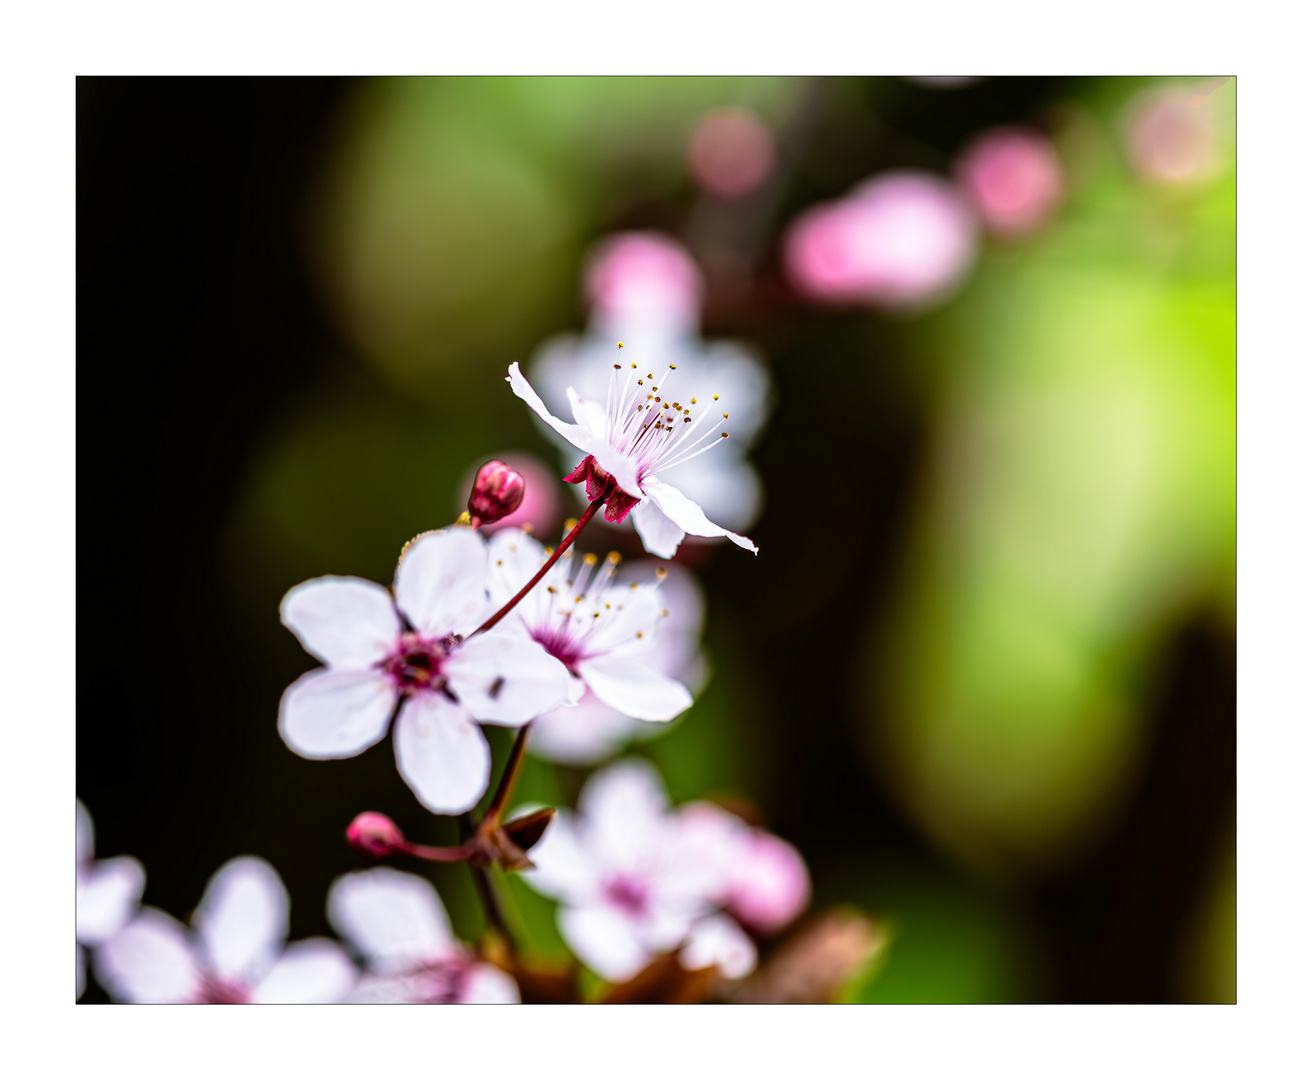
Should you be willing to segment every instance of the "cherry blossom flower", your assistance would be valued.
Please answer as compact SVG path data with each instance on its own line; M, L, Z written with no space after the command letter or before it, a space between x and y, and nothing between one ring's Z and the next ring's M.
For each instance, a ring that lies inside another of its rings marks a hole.
M813 207L792 224L786 242L786 261L790 277L801 293L827 303L867 303L878 307L918 311L941 301L954 289L974 262L978 246L977 225L969 207L951 183L929 173L912 170L887 172L862 185L842 200Z
M1038 131L1022 127L991 128L975 138L962 154L958 167L961 182L990 230L1006 236L1017 236L1032 232L1048 219L1061 200L1064 186L1063 173L1057 153L1049 140Z
M692 705L692 695L683 684L663 673L651 661L659 626L668 615L658 581L619 585L612 583L619 557L613 554L599 565L596 556L590 554L557 562L535 588L513 610L529 636L566 667L575 681L569 699L577 702L587 690L602 703L634 719L666 722ZM514 529L497 532L489 545L489 578L493 600L508 601L547 559L547 550L534 538Z
M715 452L681 464L666 465L662 478L702 508L710 519L740 533L755 523L764 501L760 477L745 458L771 409L771 379L765 366L752 350L734 341L702 341L698 329L702 288L700 275L690 255L675 241L659 233L620 233L603 241L589 261L585 282L591 311L587 334L554 336L539 349L528 367L548 406L559 415L569 415L573 407L569 386L587 400L606 401L616 359L645 372L668 372L670 364L732 406L732 438L723 440ZM622 356L616 357L616 342L625 342ZM577 461L576 453L565 465L571 469Z
M768 934L784 928L806 909L811 893L809 874L802 856L792 844L763 829L752 827L736 815L708 802L690 802L678 808L683 843L689 858L704 859L727 869L714 900L740 923L754 932Z
M130 921L138 909L145 882L144 868L137 859L127 856L98 861L94 859L94 826L89 812L79 799L76 804L76 920L77 998L81 997L85 987L86 956L84 946L96 947L108 940Z
M703 966L705 958L740 952L746 937L728 942L722 923L701 927L701 937L689 940L704 918L715 914L716 898L727 888L724 868L709 860L687 857L677 814L672 813L660 777L649 764L632 758L612 765L591 777L581 792L577 814L561 809L532 853L536 869L523 872L524 879L538 891L561 902L556 916L561 934L578 958L603 977L617 983L631 978L656 956L678 948L691 948L685 959L691 966ZM741 974L744 965L735 959L732 967Z
M281 618L305 648L327 665L302 676L285 691L280 705L279 730L289 747L305 758L329 759L355 756L382 739L396 714L394 741L398 770L422 803L438 814L470 810L486 790L490 768L489 746L476 721L519 727L565 698L570 677L564 666L512 624L464 640L494 609L487 596L487 546L474 530L459 526L423 534L403 550L391 592L374 583L353 577L322 577L297 585L282 599Z
M164 912L147 906L130 924L95 951L95 975L117 1001L132 1003L238 1004L243 1003L325 1003L343 1001L358 978L356 969L339 945L325 938L312 938L285 946L290 900L276 871L264 859L248 856L230 860L212 876L188 929Z
M729 434L719 429L728 412L720 413L719 394L704 395L694 417L699 398L696 391L686 396L687 404L677 399L663 401L651 372L643 378L635 364L615 364L605 405L585 399L570 388L575 424L554 418L520 371L518 363L511 364L507 380L513 391L559 434L587 455L567 480L585 484L590 501L606 495L605 520L620 521L633 510L635 527L647 551L666 559L672 557L686 534L725 537L755 554L758 550L752 541L711 522L698 505L672 485L660 479L660 473L712 450ZM676 364L660 377L667 397L673 393L669 388Z
M1122 123L1126 152L1135 171L1148 180L1167 188L1183 189L1204 184L1220 172L1221 159L1216 117L1210 94L1179 85L1152 88L1136 96L1127 107Z
M660 591L668 615L661 619L643 653L643 660L655 670L683 684L695 698L709 679L709 666L700 648L705 606L702 590L694 574L675 562L658 568L652 560L621 564L615 579L615 589L661 576ZM559 706L546 712L535 720L527 749L536 756L561 763L583 765L596 763L615 754L628 741L653 738L668 730L670 726L632 719L626 712L608 705L588 689L576 704Z
M453 937L446 912L434 887L426 879L385 866L343 875L331 885L328 900L328 915L333 927L363 955L368 971L352 995L351 1001L377 1003L519 1003L517 982L503 970L478 960L470 950Z

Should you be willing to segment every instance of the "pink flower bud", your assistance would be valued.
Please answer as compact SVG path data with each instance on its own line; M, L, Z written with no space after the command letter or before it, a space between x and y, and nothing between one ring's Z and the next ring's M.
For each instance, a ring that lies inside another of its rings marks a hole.
M477 474L469 499L468 506L474 528L496 522L514 512L523 500L525 492L525 482L521 475L502 462L492 461L482 467Z
M788 924L805 909L810 899L810 879L804 860L796 848L781 838L761 829L753 829L734 868L734 880L727 909L746 926L761 933L773 933Z
M373 812L365 812L358 815L347 828L346 835L349 842L356 850L371 857L381 858L405 849L406 844L405 837L397 825L385 815Z

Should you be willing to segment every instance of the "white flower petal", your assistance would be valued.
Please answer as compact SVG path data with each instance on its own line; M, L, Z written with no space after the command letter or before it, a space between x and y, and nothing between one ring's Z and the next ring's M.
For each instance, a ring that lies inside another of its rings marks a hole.
M201 984L202 972L185 929L170 916L154 908L144 908L134 921L94 951L93 960L97 979L115 1000L130 1003L164 1003L189 1001L197 996Z
M471 633L492 611L486 595L487 548L481 536L473 529L463 526L452 527L424 534L412 541L404 551L398 564L394 585L397 605L417 631L428 637Z
M676 552L685 535L685 531L674 522L651 499L644 499L633 508L631 515L632 520L645 549L650 553L664 559L672 558Z
M611 755L621 745L637 734L637 729L645 726L600 701L592 693L587 693L576 706L564 706L550 710L535 720L529 743L530 752L543 759L564 764L581 765L594 764Z
M284 691L279 708L279 732L289 747L304 758L331 759L355 756L384 737L395 704L396 692L386 676L375 670L349 671L318 669L302 676Z
M644 494L673 522L686 533L698 536L713 537L724 536L739 546L756 553L760 550L752 541L710 522L699 507L675 488L658 480L648 480L644 485Z
M555 431L574 446L588 453L592 452L591 448L597 441L586 428L576 424L568 424L552 415L550 411L520 371L519 365L517 361L509 366L507 379L515 395L525 402L535 413Z
M355 577L324 576L297 585L285 595L280 606L281 622L293 632L306 650L330 666L351 669L364 669L382 659L391 651L402 628L389 593L381 585Z
M444 669L451 690L470 714L481 721L514 726L522 725L566 699L570 686L569 670L513 624L503 629L499 627L469 639L459 646L445 662Z
M79 940L95 946L122 928L132 917L139 906L145 882L144 868L136 858L126 856L92 863L81 869L77 877L76 935Z
M353 988L358 976L357 969L338 944L325 938L313 938L290 945L266 976L251 992L251 1001L258 1004L271 1003L301 1004L336 1003L344 1001Z
M398 769L421 803L434 812L441 814L457 814L473 808L486 790L490 772L490 749L480 729L470 721L464 710L438 694L429 693L411 698L403 707L397 722L394 741Z
M610 982L624 982L638 973L651 960L651 954L639 936L633 923L609 905L600 902L581 906L558 908L557 921L563 938L580 961Z
M693 970L715 966L729 979L741 978L755 969L757 961L757 951L753 942L733 919L719 914L705 917L694 924L686 943L679 953L680 964L686 969Z
M595 438L601 439L605 437L607 420L605 407L601 403L586 399L570 386L567 390L567 395L575 421L579 425Z
M597 896L599 883L591 855L583 848L574 815L569 810L560 810L548 825L542 838L533 848L530 856L535 867L521 872L522 879L537 891L549 897L575 903L591 901Z
M639 660L620 656L600 656L580 663L577 669L589 688L602 702L634 718L649 721L669 721L693 704L692 695L684 685Z
M521 1001L518 985L513 977L506 972L490 964L480 963L474 965L467 975L460 994L460 1004L517 1004Z
M89 812L81 801L76 800L76 852L77 862L81 863L91 859L94 853L94 829Z
M338 933L356 947L374 970L386 973L406 970L421 962L430 961L451 952L453 940L448 917L432 884L423 878L387 867L379 867L344 875L335 880L328 895L328 918Z
M252 856L231 859L215 873L209 882L192 921L205 947L214 974L251 985L270 969L281 951L288 932L289 898L278 874L266 860Z
M628 868L645 860L649 851L663 847L671 834L673 822L669 819L669 803L661 777L654 767L642 759L630 758L613 764L589 778L581 791L578 803L580 830L585 847L598 866L609 868Z

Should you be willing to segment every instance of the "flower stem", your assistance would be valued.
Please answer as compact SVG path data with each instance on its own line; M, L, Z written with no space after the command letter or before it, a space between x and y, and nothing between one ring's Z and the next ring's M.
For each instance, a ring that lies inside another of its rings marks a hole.
M539 570L515 596L469 636L473 636L491 629L523 599L538 583L571 545L608 497L605 493L600 498L593 500L574 526L566 535Z
M515 946L492 886L491 875L486 867L469 862L488 927L500 937L511 957L515 954ZM471 839L475 830L471 814L467 812L459 816L460 830L463 838L467 840Z
M494 826L499 824L507 801L516 783L523 764L529 730L532 725L531 721L519 729L509 757L496 791L483 818L484 823L490 822Z

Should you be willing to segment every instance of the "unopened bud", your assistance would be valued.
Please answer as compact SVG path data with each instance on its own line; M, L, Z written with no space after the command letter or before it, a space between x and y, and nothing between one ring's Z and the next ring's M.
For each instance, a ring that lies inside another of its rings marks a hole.
M382 858L402 850L406 847L406 840L399 827L389 818L383 814L372 812L365 812L358 815L347 828L346 835L349 842L356 850L371 857Z
M468 507L473 527L494 523L511 514L521 505L525 491L525 482L521 475L500 461L492 461L483 466L478 472L469 498Z
M555 809L549 807L538 810L506 823L502 828L521 850L527 852L538 842L555 815Z

